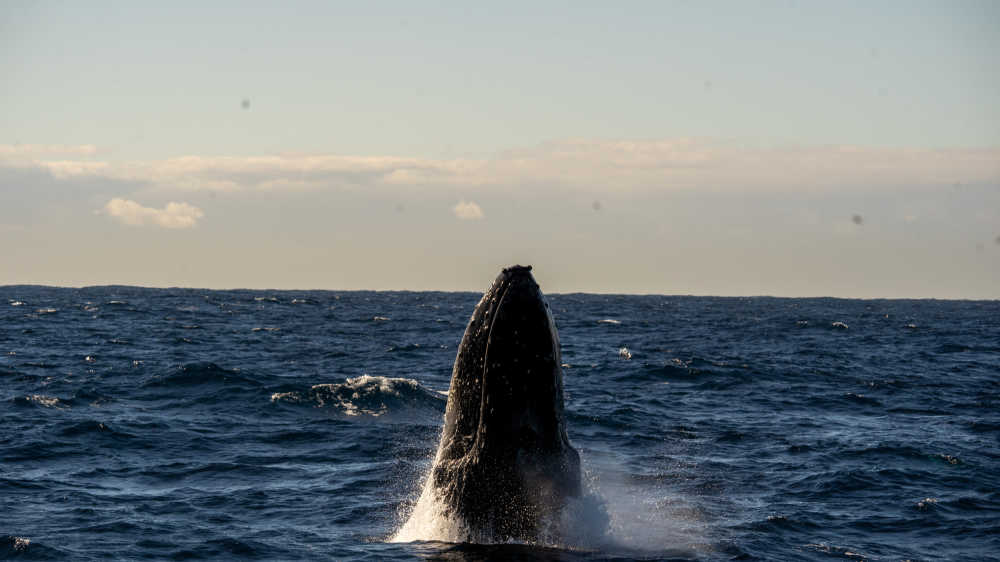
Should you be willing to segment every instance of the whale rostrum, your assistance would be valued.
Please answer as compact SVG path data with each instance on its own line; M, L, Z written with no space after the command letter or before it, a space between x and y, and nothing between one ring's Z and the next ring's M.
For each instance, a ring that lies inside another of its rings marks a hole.
M431 478L444 509L464 523L472 540L506 541L511 540L534 542L557 515L568 499L581 493L580 456L570 443L566 431L559 339L552 314L528 266L505 267L478 303L462 339L453 370L441 440Z

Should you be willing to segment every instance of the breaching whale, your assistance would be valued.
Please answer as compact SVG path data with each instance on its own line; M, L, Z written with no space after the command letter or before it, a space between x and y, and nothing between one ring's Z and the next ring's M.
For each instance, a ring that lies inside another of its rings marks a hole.
M477 305L460 344L452 374L443 430L430 481L446 513L464 524L472 541L504 542L510 540L533 542L554 522L567 499L581 494L580 456L567 439L559 340L552 314L527 265L504 268Z

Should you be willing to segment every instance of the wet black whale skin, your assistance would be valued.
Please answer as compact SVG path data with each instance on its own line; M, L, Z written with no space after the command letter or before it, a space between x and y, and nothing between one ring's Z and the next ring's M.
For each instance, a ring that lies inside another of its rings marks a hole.
M468 526L472 538L493 541L536 541L569 497L578 496L581 490L579 453L571 446L566 432L559 341L552 316L529 266L512 266L502 271L476 307L461 343L453 370L441 442L432 480L446 506Z

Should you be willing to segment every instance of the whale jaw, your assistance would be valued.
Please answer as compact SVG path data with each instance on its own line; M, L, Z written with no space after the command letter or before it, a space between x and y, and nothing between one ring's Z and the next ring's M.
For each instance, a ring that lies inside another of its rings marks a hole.
M566 498L580 495L580 461L566 434L558 336L552 316L529 267L516 266L504 269L477 306L462 341L454 367L442 439L432 477L433 482L448 509L461 518L475 537L496 541L517 540L533 542L564 505Z

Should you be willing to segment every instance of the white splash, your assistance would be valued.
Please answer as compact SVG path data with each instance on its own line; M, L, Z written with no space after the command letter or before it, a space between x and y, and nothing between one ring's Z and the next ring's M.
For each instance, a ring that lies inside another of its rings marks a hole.
M445 505L439 497L433 485L431 473L429 470L424 479L421 495L401 528L388 541L393 542L436 541L447 542L467 542L470 533L464 522L450 515Z
M478 533L470 529L461 518L455 516L438 494L434 485L431 467L423 477L423 483L420 497L408 515L401 513L401 520L406 519L404 523L388 541L393 542L434 541L457 543L495 544L500 542L487 531ZM588 490L582 496L569 499L559 514L549 521L542 521L540 536L536 544L540 546L573 549L594 549L608 544L609 517L602 498ZM439 447L432 466L437 464L441 452Z
M623 552L633 555L638 551L680 558L694 558L713 549L706 543L707 523L696 502L668 491L662 484L653 485L632 481L622 469L608 466L598 469L585 463L583 474L584 494L576 498L570 498L555 520L542 523L542 534L536 545L571 550L596 551L607 553ZM463 522L452 516L437 494L429 470L424 476L420 498L389 542L435 541L456 543L461 542L485 544L498 543L489 536L477 536Z

